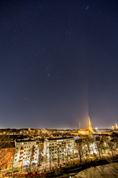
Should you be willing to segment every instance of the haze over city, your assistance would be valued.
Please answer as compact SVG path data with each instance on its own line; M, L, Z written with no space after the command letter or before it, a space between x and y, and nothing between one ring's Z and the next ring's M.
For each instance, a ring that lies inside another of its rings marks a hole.
M6 127L17 128L23 127L54 128L73 128L79 126L79 121L84 127L84 121L88 112L95 126L102 127L109 127L118 120L118 91L118 72L117 68L118 64L118 4L117 0L72 0L49 0L30 0L26 1L2 0L0 2L0 127L2 128Z

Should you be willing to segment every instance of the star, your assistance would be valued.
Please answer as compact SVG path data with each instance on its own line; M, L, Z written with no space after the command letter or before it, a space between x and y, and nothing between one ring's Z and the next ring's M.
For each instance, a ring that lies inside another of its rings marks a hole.
M88 4L85 8L85 11L87 11L90 7Z
M48 78L52 77L51 76L50 72L49 74L48 72Z
M29 97L25 97L22 99L26 102L29 102L30 100L30 98Z

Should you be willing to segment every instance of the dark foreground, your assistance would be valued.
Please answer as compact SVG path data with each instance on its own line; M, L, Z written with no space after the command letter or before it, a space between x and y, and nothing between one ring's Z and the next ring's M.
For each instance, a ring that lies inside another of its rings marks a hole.
M113 163L109 164L100 166L92 167L82 171L77 174L73 174L75 173L68 175L66 175L65 178L67 177L70 178L68 177L73 178L117 178L118 176L118 163Z

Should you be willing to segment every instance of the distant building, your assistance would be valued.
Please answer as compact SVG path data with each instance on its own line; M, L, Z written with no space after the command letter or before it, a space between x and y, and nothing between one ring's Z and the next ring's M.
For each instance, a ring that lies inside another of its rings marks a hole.
M116 123L112 126L112 130L118 130L118 124Z

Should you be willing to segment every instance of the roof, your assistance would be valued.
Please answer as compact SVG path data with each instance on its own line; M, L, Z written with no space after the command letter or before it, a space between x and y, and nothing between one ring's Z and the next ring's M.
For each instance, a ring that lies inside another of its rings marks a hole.
M75 139L72 137L58 137L56 138L47 138L47 140L62 140L71 139Z
M1 143L0 141L0 148L15 148L15 142L2 141Z

